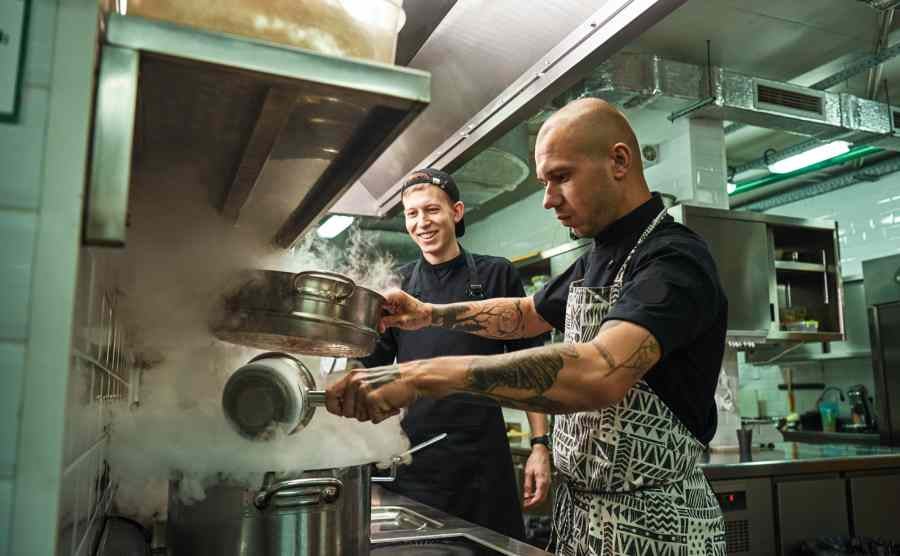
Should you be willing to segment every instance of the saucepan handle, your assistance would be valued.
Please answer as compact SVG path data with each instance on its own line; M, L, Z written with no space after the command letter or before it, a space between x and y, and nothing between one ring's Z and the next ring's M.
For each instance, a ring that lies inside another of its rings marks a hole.
M324 271L305 271L295 275L293 279L293 285L295 290L301 295L305 295L322 298L330 301L337 302L345 300L352 295L356 288L355 282L350 278L340 274ZM338 287L333 291L319 289L302 283L306 278L317 278L315 277L331 279L338 282Z
M266 486L258 492L254 499L254 505L261 510L268 508L275 498L279 500L274 504L278 507L294 507L333 503L339 499L343 484L339 479L331 477L321 478L291 479L282 481Z

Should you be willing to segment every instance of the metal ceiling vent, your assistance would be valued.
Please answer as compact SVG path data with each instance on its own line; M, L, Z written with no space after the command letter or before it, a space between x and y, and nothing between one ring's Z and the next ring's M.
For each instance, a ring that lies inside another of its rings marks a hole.
M756 95L755 101L757 108L776 112L785 111L789 114L816 118L825 121L824 104L824 94L816 94L816 91L806 88L792 87L787 84L755 79Z

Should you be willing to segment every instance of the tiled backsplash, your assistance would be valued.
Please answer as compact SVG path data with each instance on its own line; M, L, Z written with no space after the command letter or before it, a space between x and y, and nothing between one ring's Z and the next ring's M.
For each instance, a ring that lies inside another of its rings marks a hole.
M900 249L900 173L894 173L875 182L865 182L829 193L773 209L768 213L804 218L825 217L838 221L842 270L844 276L857 276L862 274L861 261L899 253Z
M133 359L128 349L128 340L117 311L119 297L115 284L114 252L82 248L76 300L72 361L67 402L63 481L59 523L60 539L59 556L83 556L89 553L103 517L109 507L115 485L110 483L105 457L109 438L110 414L107 409L111 403L130 403Z

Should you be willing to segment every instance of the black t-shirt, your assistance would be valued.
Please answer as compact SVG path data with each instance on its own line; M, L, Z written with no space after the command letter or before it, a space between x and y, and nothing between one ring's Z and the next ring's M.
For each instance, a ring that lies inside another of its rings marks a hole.
M360 360L367 367L386 365L394 361L403 362L441 356L464 355L487 355L519 350L543 344L540 339L501 340L485 338L464 332L429 327L414 331L390 328L381 337L373 354ZM403 426L413 440L424 439L437 432L456 429L478 429L486 426L489 421L503 420L499 406L487 399L463 394L456 394L440 400L424 398L416 401L405 416ZM424 258L420 258L420 271L415 289L411 291L409 285L415 263L410 263L398 269L403 279L401 288L422 301L439 304L479 300L469 295L468 288L471 281L464 253L439 265L431 265ZM473 254L478 278L482 284L485 298L504 297L524 297L525 293L519 274L509 261L503 258Z
M644 380L701 442L708 443L715 433L717 422L714 395L724 351L727 322L727 299L719 279L716 266L705 242L691 230L666 216L638 248L627 267L620 297L605 319L633 322L647 329L659 342L662 352L660 361L645 375ZM534 295L537 312L556 329L564 330L566 305L570 283L583 278L582 287L598 287L611 285L620 267L644 230L664 207L660 197L655 193L653 198L611 225L594 239L593 248Z

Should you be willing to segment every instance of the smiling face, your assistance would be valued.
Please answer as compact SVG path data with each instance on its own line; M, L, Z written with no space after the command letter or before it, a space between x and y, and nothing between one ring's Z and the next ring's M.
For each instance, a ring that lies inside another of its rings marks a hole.
M407 188L402 195L406 228L409 234L419 247L427 261L432 264L438 264L452 259L460 254L455 233L455 224L463 218L464 206L462 202L452 203L448 195L436 185L422 184Z

